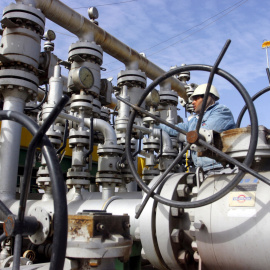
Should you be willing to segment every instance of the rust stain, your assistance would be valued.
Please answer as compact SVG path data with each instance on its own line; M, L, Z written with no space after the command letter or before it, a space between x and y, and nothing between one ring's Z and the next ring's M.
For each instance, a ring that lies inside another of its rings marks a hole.
M10 236L11 234L11 232L13 232L15 225L14 221L12 217L8 216L3 225L3 229L5 233L6 236Z
M246 127L244 128L240 128L228 130L221 133L220 136L222 141L223 147L222 151L226 153L231 151L233 144L235 144L235 142L241 140L243 136L245 136L251 132L251 128L250 127Z
M68 218L68 235L71 236L86 236L85 233L85 229L88 231L89 237L93 237L94 231L94 225L93 218L92 216L74 215L69 215Z

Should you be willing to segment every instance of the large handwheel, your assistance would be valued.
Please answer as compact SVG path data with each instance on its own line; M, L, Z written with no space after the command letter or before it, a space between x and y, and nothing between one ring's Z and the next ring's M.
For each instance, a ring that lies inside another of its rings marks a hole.
M236 124L236 127L239 128L241 124L242 119L247 109L247 108L246 104L242 109L240 113L239 114ZM270 91L270 86L267 87L258 92L253 96L251 97L252 101L254 101L259 97L269 91Z
M171 168L175 166L192 143L198 143L210 150L221 156L230 163L237 165L239 167L239 171L230 183L218 192L207 198L198 201L186 202L169 200L153 192L156 187L149 189L149 187L144 184L137 172L133 162L130 145L132 126L137 113L136 109L141 105L146 97L155 87L168 78L176 74L187 71L202 71L211 72L213 66L203 65L188 65L180 67L174 69L159 77L149 85L136 105L130 116L130 120L127 128L126 139L126 153L128 162L132 173L136 181L143 191L151 195L156 200L159 202L172 207L185 208L194 208L203 206L211 203L223 197L239 183L245 173L249 172L258 177L258 174L249 168L251 166L256 149L258 133L258 125L256 112L252 100L244 87L237 79L222 69L216 69L215 73L228 81L239 91L247 106L251 121L251 130L250 145L246 157L242 163L230 157L203 140L198 133L198 130L190 134L159 118L159 122L163 123L179 132L181 132L187 135L188 144L164 173L160 177L158 183L161 183L169 172ZM268 184L270 184L269 180L259 175L259 179L261 179ZM197 125L198 129L199 129L201 125ZM206 94L205 98L207 98ZM198 118L202 118L202 116Z
M55 119L66 103L68 99L67 97L63 97L61 101L56 105L52 113L47 119L42 127L40 127L32 120L26 116L16 112L8 111L0 111L0 121L5 120L15 121L28 129L29 131L34 137L29 147L26 160L24 178L22 186L19 211L18 212L18 216L13 215L7 207L0 201L0 210L3 215L7 217L4 224L5 233L0 236L0 241L4 240L9 232L11 233L7 236L15 236L14 258L13 269L19 269L20 246L22 239L22 235L28 235L35 232L37 228L37 222L31 217L25 217L25 205L28 193L34 154L34 151L37 146L40 146L48 167L51 179L54 203L54 226L53 247L51 259L50 270L55 269L63 269L65 257L67 241L67 205L63 175L54 149L48 138L45 134L47 129Z

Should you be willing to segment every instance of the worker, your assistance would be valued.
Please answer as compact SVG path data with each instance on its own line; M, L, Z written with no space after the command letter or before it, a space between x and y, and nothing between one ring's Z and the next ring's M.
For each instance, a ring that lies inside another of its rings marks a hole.
M220 97L218 92L216 88L212 84L210 90L201 124L201 128L209 130L213 130L220 133L226 130L235 128L235 124L233 116L230 110L225 106L218 103L217 101ZM202 84L196 88L191 96L192 102L196 116L192 117L187 123L181 123L177 124L178 127L188 132L196 129L197 122L201 111L204 95L206 91L207 84ZM201 167L205 173L211 170L220 171L223 167L221 164L212 159L205 157L198 157L196 151L191 151L192 159L195 167ZM167 132L170 136L178 136L178 131L175 130L163 124L158 127Z

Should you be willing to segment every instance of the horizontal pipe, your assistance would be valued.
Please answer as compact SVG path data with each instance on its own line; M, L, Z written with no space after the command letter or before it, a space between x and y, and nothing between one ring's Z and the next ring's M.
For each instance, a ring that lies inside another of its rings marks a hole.
M127 66L132 66L133 63L138 63L138 68L145 72L148 78L153 80L165 73L165 71L141 55L136 51L120 41L92 22L63 3L57 0L18 0L15 2L20 2L26 4L32 3L43 12L47 18L66 29L77 36L82 41L91 41L95 40L96 43L100 45L105 52L123 63ZM185 99L187 98L184 86L179 80L171 76L167 81L171 83L172 89L176 91L178 95Z
M75 215L80 212L91 209L92 211L97 210L103 210L104 205L107 205L107 212L115 215L119 215L128 214L130 218L130 232L132 237L135 237L135 229L139 226L138 222L135 218L135 214L136 208L141 202L141 192L137 192L137 194L133 193L116 193L118 198L115 200L102 200L99 196L95 196L90 200L68 201L68 215ZM45 201L40 200L36 201L32 200L27 202L26 214L28 215L33 212L35 208L40 207L48 213L54 213L53 200ZM8 205L12 213L18 213L19 201L11 200ZM101 194L100 192L96 194Z
M79 118L75 116L62 112L57 116L63 119L71 121L79 124L83 122L84 120L81 118Z
M109 143L112 145L117 145L117 138L115 132L115 131L111 125L107 122L101 119L99 119L95 118L94 120L93 118L93 126L94 130L99 131L103 134L104 138L104 145L105 143ZM91 121L90 118L86 118L84 119L61 112L59 115L60 118L68 120L80 124L84 122L85 125L89 128L90 128Z
M146 134L150 134L151 132L152 131L148 128L142 126L136 125L134 123L133 128L136 130L137 129L144 132Z

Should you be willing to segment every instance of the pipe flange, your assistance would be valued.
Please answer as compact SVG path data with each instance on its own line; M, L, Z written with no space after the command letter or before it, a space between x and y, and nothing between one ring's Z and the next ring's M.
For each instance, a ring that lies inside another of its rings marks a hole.
M193 83L190 84L185 86L187 96L190 97L191 96L198 85Z
M145 88L146 84L146 74L143 72L139 70L127 70L125 71L120 71L120 74L119 72L117 80L117 84L120 88L123 85L127 84L131 84L132 86L137 85L138 85L143 88Z
M169 269L177 269L185 266L189 270L192 263L192 254L191 245L192 239L188 231L190 222L189 215L181 215L178 208L177 209L158 203L156 209L156 223L155 225L156 237L159 249L163 259ZM176 199L189 201L193 198L190 193L183 190L191 187L194 185L188 185L187 178L189 174L181 173L170 175L159 194L169 199ZM160 224L160 217L164 218L165 226ZM179 194L179 186L181 186L181 194Z
M108 155L122 155L123 153L123 147L120 145L112 144L111 146L109 145L104 145L100 144L98 145L98 149L97 151L98 155L103 155L101 156Z
M159 123L151 117L147 117L149 116L143 118L143 123L144 125L149 127L149 124L154 123ZM156 111L151 113L154 113L152 114L158 117L160 117L160 112L158 111Z
M100 118L105 121L108 122L110 121L110 110L108 108L102 107L101 109L101 113Z
M146 205L144 210L141 215L139 220L139 227L138 229L142 246L142 257L143 255L145 260L146 259L150 261L152 265L159 269L163 270L167 270L169 268L167 268L165 263L162 258L162 257L158 248L155 231L153 227L156 225L156 211L155 207L156 207L155 201L151 198L150 198ZM152 175L151 181L153 178L153 182L149 184L151 186L154 184L155 180ZM140 207L140 203L136 208L136 213ZM144 197L146 196L144 193ZM163 223L163 219L162 222L160 221L162 223Z
M47 118L50 114L54 108L56 104L54 103L45 103L42 107L42 112L41 110L42 116L42 121L46 120Z
M113 173L109 173L97 172L96 177L96 183L108 183L110 184L115 183L117 184L122 183L122 178L120 174L118 173L119 174Z
M69 147L72 148L78 146L83 146L88 147L89 143L89 137L90 135L88 131L80 131L73 129L70 130L69 141Z
M149 183L154 177L159 175L160 173L161 172L157 169L152 169L144 168L142 173L143 175L142 174L142 179L144 182Z
M129 120L130 119L126 116L122 116L121 118L116 118L115 123L117 125L121 125L125 126L125 130L127 125L127 124Z
M94 116L99 117L101 110L101 102L97 99L93 99L93 103L92 101L93 107L93 112Z
M51 181L50 177L38 177L36 180L36 182L39 188L44 189L46 188L44 187L50 187L51 185Z
M91 103L93 99L94 98L90 95L77 94L79 95L73 94L70 99L70 103L80 101L88 103Z
M38 83L38 78L33 74L21 70L13 69L7 69L5 70L0 70L0 92L7 91L17 90L23 94L27 95L27 100L30 99L34 100L35 99L37 95Z
M78 111L82 106L86 112L91 112L93 108L92 101L93 103L93 97L90 95L77 95L73 94L70 100L70 109L75 110L73 111Z
M172 90L168 90L170 91L160 91L159 96L160 94L160 102L161 104L165 103L167 104L169 102L174 103L172 104L177 105L178 103L178 96L176 92Z
M71 44L70 48L69 49L68 60L72 62L74 61L78 62L83 62L88 59L93 61L100 65L102 64L103 60L103 51L101 47L94 42L84 42L78 41L78 42ZM81 61L80 60L81 57Z
M35 29L37 33L43 35L45 26L45 16L40 10L28 5L26 5L19 3L16 4L12 3L3 10L2 24L3 29L4 28L6 27L4 22L3 21L6 18L12 21L20 27L24 22L25 20L25 22L28 26L28 28L32 22L33 26L33 29Z
M74 186L88 188L90 184L90 180L82 179L68 179L66 182L67 186L69 189L73 187Z
M36 207L32 210L31 211L30 216L36 217L39 223L39 227L36 233L32 235L29 236L30 241L34 244L37 245L43 244L50 235L51 227L51 217L43 208L39 207Z
M47 166L40 166L38 170L37 175L43 177L49 176L49 171Z
M121 169L121 174L122 178L125 183L125 184L129 184L132 180L133 182L133 177L129 168L128 167L124 167L126 168Z
M62 134L53 130L48 130L46 133L46 134L49 138L52 144L57 145L61 145Z
M125 144L125 138L126 134L124 133L118 133L116 134L117 138L117 142L118 140L120 144L121 143Z
M124 149L125 147L125 141L126 143L125 139L125 134L123 134L124 136L122 137L120 137L118 138L119 133L118 135L117 133L117 143L123 147ZM137 140L133 139L131 141L131 152L134 152L136 149L136 141Z
M37 33L27 28L6 28L2 36L0 52L3 56L8 58L9 61L3 63L6 68L10 67L13 68L15 67L22 70L26 70L26 67L30 72L34 72L38 76L38 70L40 54L40 34ZM24 44L22 46L17 44Z
M58 123L57 122L54 126L55 133L56 132L60 133L58 134L63 134L65 129L65 128L62 124Z
M90 178L91 176L90 172L86 170L84 171L75 171L74 168L70 168L67 173L67 178L69 178L69 180L77 180L81 181L82 180L86 180Z
M188 71L183 71L185 72L181 72L178 76L178 79L181 81L185 80L183 81L189 81L190 79L190 72Z
M160 148L160 139L158 138L148 138L144 137L143 140L143 150L147 151L148 150L153 150L158 151Z
M50 141L54 146L55 147L59 147L61 144L61 137L60 139L58 138L53 137L49 136L48 136Z

